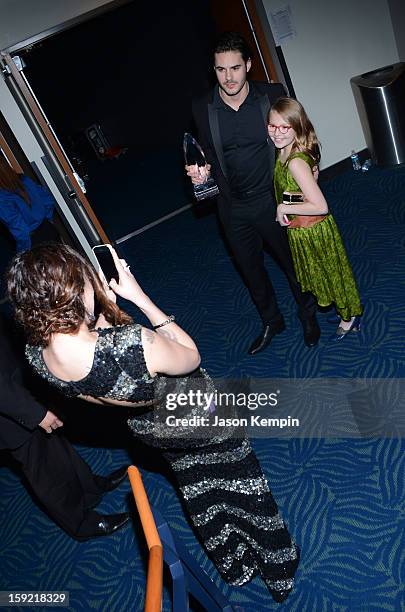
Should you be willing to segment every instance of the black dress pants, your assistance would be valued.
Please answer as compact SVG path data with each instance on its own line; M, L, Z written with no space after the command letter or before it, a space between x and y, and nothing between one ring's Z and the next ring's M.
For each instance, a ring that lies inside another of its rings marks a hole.
M263 248L265 242L268 247L269 252L286 276L293 296L298 306L298 315L301 320L308 319L314 315L317 307L315 298L310 292L302 293L301 289L296 277L287 236L286 229L275 221L276 213L272 198L267 195L250 200L233 200L230 213L224 224L225 234L236 262L254 303L265 325L274 325L281 322L283 318L278 306L274 289L265 267Z
M11 451L12 456L20 463L23 472L33 492L49 515L58 524L71 536L88 537L94 532L100 519L100 515L89 509L97 504L100 500L103 492L102 487L102 477L94 475L89 467L63 435L56 431L51 434L46 433L39 427L22 446Z

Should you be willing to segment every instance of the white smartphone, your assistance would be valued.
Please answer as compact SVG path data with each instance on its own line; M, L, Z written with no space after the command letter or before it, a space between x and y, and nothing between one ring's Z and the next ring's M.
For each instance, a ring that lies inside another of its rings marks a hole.
M103 275L107 284L108 285L113 277L119 283L119 275L112 255L109 246L105 244L101 245L97 245L92 248L94 254L96 258L99 265L99 270Z

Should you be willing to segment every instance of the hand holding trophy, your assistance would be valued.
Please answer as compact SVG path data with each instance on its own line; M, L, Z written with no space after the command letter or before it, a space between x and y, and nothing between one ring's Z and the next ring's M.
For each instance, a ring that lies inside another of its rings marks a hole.
M213 178L209 176L209 163L208 165L201 147L191 134L185 132L183 142L183 146L186 166L197 166L199 183L192 182L195 196L198 201L218 195L219 190Z

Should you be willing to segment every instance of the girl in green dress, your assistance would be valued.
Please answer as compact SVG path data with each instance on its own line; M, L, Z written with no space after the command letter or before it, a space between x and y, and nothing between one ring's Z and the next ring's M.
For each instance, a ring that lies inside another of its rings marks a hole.
M268 128L269 135L278 151L274 175L274 179L277 208L277 221L282 225L288 227L288 237L297 276L303 292L312 292L316 297L319 305L324 307L334 304L340 319L338 328L331 340L341 340L350 332L359 331L362 308L358 291L351 267L340 234L333 216L329 213L327 203L314 177L313 168L319 164L320 156L320 146L313 127L302 105L292 98L279 98L272 107L269 115Z

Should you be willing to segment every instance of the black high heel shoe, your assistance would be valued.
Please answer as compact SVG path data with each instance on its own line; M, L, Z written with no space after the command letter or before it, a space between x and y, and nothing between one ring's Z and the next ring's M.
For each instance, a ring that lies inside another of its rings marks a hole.
M330 337L329 341L333 342L340 341L351 332L360 332L361 326L361 316L355 316L349 328L344 330L340 325L334 334Z

